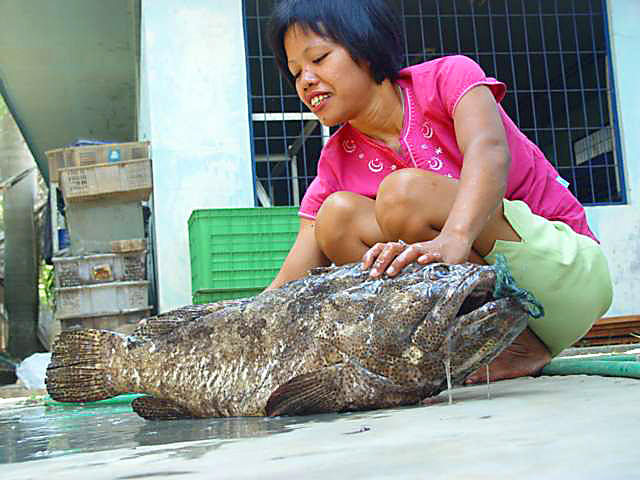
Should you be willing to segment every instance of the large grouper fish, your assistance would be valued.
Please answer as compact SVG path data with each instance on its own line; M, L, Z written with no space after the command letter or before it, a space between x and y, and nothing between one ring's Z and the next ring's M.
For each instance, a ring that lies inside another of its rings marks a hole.
M223 416L297 415L387 408L417 403L447 388L446 366L456 384L500 353L525 327L535 299L514 285L506 267L436 263L423 266L412 264L397 276L372 279L359 263L313 270L309 275L252 298L189 306L145 320L130 336L102 330L74 330L62 332L54 344L46 378L47 390L53 399L64 402L98 401L124 393L145 393L132 402L133 410L146 419L165 419Z

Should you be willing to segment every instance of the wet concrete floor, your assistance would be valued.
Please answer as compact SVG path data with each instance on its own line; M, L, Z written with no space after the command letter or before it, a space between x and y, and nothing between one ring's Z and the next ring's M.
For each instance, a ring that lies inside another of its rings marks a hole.
M201 479L287 478L322 479L415 479L419 478L440 479L640 479L640 407L640 381L636 379L576 375L517 379L491 384L488 400L486 385L455 389L451 406L443 393L433 405L370 412L283 418L244 418L146 422L131 412L128 406L31 408L0 409L0 470L2 479L143 479L152 478Z

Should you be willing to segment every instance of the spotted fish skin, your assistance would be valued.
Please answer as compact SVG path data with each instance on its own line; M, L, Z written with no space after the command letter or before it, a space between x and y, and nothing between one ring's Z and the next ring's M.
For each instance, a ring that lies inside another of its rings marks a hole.
M495 299L491 296L496 277L493 267L468 264L456 265L436 264L408 266L399 276L374 279L358 264L317 269L307 276L251 298L203 306L190 306L150 319L131 336L92 330L63 332L53 348L52 360L47 373L47 386L52 397L62 401L90 401L126 392L152 395L138 404L138 413L148 418L164 418L303 414L384 408L414 404L446 388L445 361L450 360L453 381L458 383L481 366L489 362L525 328L528 314L519 301L510 297Z

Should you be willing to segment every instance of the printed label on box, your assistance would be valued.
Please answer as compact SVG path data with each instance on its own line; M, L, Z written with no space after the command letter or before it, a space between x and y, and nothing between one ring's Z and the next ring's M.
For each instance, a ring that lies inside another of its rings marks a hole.
M111 149L109 153L109 162L116 162L120 161L121 158L120 149Z

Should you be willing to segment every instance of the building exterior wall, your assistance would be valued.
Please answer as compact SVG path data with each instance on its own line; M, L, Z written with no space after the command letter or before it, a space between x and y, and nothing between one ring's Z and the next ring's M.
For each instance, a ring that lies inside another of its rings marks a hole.
M143 0L141 15L141 71L139 139L152 141L154 191L152 203L157 297L160 312L191 303L191 286L187 221L194 209L225 207L245 207L254 205L254 185L252 172L242 5L242 0Z
M638 284L640 280L640 209L638 205L640 201L640 123L640 95L636 84L640 76L640 65L637 61L637 53L640 49L640 30L637 25L640 14L640 3L636 0L608 0L607 5L608 9L611 49L611 59L615 84L617 109L621 134L622 160L624 166L628 205L592 207L587 208L587 213L590 224L600 240L608 258L614 284L614 300L607 316L636 315L640 313L640 301L638 297Z

